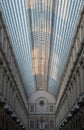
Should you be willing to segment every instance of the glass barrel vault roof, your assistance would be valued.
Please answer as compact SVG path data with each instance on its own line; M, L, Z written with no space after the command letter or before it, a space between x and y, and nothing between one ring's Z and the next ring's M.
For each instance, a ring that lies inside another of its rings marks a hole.
M23 82L26 91L29 97L34 91L41 90L47 91L56 96L57 91L59 86L60 80L62 76L67 60L70 50L72 44L72 40L75 29L80 17L80 13L84 4L83 0L0 0L0 3L2 7L3 15L5 23L7 27L7 29L12 41L12 45L14 52L18 65Z

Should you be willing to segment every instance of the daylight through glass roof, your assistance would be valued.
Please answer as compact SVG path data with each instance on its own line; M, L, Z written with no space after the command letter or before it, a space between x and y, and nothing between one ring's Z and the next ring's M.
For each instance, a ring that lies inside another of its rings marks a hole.
M3 16L7 29L7 30L12 41L12 45L14 52L18 65L23 82L26 91L29 97L34 91L41 90L47 91L56 96L56 95L63 72L65 67L72 43L73 36L78 22L80 17L80 13L84 4L83 0L15 0L0 0L0 3L2 8Z

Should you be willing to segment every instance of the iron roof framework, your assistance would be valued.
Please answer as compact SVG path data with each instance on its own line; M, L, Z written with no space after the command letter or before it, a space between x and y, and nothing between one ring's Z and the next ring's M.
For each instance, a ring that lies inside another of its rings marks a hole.
M6 24L9 35L11 37L12 43L11 42L14 52L18 65L23 82L28 95L29 96L34 92L38 90L44 90L49 92L55 96L57 92L62 75L65 67L72 43L73 36L75 29L80 17L80 13L84 4L83 0L15 0L17 1L11 0L0 0L4 16L4 20Z

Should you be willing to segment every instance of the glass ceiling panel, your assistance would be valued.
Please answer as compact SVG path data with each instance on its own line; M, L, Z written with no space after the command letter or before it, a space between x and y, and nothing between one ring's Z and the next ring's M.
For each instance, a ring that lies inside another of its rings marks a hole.
M51 33L52 25L52 16L53 0L31 0L31 1L29 0L27 4L28 10L30 17L31 25L31 29L32 45L32 52L33 68L33 72L35 76L35 78L37 90L45 90L47 89L48 73L49 62L50 48Z
M29 23L28 16L26 8L26 3L25 5L26 1L24 0L16 0L18 1L10 0L0 0L4 16L5 23L6 23L9 34L12 40L12 46L14 50L14 51L17 61L22 78L25 88L27 92L28 96L35 91L36 91L35 79L34 79L32 67L31 49L31 44L30 31L28 31L29 29Z
M55 97L56 96L57 90L58 86L59 88L59 83L64 70L70 50L72 43L72 41L75 29L80 17L80 13L84 4L83 0L57 0L54 7L54 13L53 24L52 41L51 57L50 62L50 67L49 74L50 72L48 86L48 91L52 93Z
M4 20L8 31L12 41L12 45L16 58L25 89L26 89L28 96L29 96L35 91L40 89L41 90L50 91L48 92L52 93L55 97L57 92L59 85L60 80L62 76L67 60L70 50L75 29L80 17L80 13L84 4L83 0L0 0L4 16Z

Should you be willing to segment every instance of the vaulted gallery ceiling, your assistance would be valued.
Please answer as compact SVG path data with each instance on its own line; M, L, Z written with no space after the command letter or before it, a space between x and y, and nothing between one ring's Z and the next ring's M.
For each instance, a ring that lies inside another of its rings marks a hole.
M12 41L11 43L13 48L14 52L18 65L25 89L27 93L28 97L34 92L38 90L42 90L47 91L53 95L54 96L56 96L60 81L65 67L72 43L73 36L79 19L83 4L83 0L0 0L2 10L5 23L10 37Z

